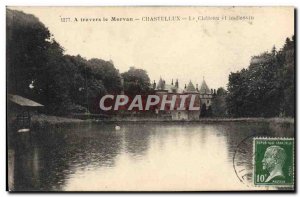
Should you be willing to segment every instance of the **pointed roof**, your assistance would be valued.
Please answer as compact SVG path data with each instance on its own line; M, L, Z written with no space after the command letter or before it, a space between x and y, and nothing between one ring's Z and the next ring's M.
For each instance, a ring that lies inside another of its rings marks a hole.
M188 85L187 84L186 92L196 92L196 90L192 82L190 81Z
M200 94L210 94L211 92L209 88L204 79L203 80L199 93L200 91Z
M173 86L172 84L167 84L164 79L163 80L160 76L160 78L155 89L155 90L159 91L161 90L166 91L170 93L180 93L184 91L178 87L175 86L173 82Z
M161 90L165 89L164 84L164 83L161 77L160 76L159 83L158 81L156 89Z

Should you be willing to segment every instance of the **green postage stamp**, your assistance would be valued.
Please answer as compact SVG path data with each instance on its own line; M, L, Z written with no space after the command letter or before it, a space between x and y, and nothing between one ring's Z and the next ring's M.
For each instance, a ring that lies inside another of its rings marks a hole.
M254 185L257 186L263 185L278 186L294 186L294 138L254 138L253 147L254 148L253 169L254 169L253 176Z

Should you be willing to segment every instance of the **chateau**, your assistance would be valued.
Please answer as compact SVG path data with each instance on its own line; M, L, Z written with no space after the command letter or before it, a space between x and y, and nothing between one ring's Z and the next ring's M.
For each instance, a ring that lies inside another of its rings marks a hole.
M181 95L187 95L187 100L191 99L191 95L196 95L195 103L195 107L200 107L199 111L180 110L176 110L180 104L177 102L175 105L175 110L169 110L161 111L157 110L156 113L162 116L171 116L173 120L197 120L201 116L205 116L204 111L211 111L211 102L216 93L216 90L210 89L204 79L204 77L200 89L198 87L197 83L195 88L194 84L190 81L187 86L185 83L183 90L180 86L177 78L174 84L173 78L171 84L167 84L161 77L156 85L155 80L151 86L155 93L155 94L161 97L167 94L170 99L174 95L178 95L178 97Z

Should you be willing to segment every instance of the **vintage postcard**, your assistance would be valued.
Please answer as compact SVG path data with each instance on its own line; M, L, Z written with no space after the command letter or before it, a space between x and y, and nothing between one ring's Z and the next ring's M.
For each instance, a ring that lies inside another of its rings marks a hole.
M254 191L295 191L295 163L295 34L295 7L124 7L27 7L7 6L6 13L7 163L7 190L11 192L28 191L57 191L61 192L90 191Z

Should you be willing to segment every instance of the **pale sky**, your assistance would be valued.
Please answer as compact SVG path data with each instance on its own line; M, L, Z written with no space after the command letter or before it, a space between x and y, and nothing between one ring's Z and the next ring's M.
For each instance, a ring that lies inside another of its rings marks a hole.
M131 66L144 69L148 72L150 79L158 81L160 76L165 79L167 83L171 83L171 79L179 78L179 85L183 88L191 79L194 84L201 84L203 76L210 88L226 87L229 73L248 67L251 56L257 55L265 51L270 51L274 44L278 50L282 47L287 37L292 37L294 30L294 11L292 7L254 8L249 7L235 8L225 7L221 8L211 7L207 8L195 7L147 7L105 7L30 7L11 7L11 9L21 10L27 13L34 14L50 31L65 50L66 54L74 55L78 54L87 59L96 58L113 61L116 68L123 72L128 70ZM155 16L168 16L195 17L204 16L217 17L227 16L227 20L210 20L154 22L141 21L142 17L153 17ZM73 18L99 18L106 17L110 20L105 22L75 22ZM110 17L131 17L141 19L131 22L111 22ZM238 21L228 20L228 16L254 16L253 20ZM61 22L61 17L71 17L72 22Z

